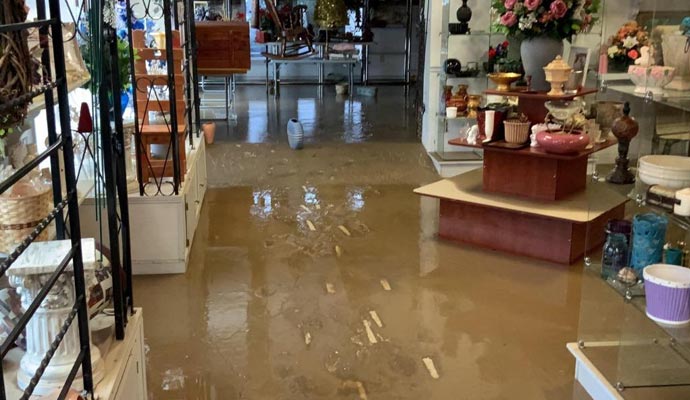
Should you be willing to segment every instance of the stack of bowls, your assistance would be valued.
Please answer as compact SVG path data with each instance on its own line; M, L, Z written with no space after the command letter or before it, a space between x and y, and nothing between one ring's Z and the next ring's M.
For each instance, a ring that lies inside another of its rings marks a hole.
M659 185L674 189L680 189L690 186L690 158L688 157L665 155L650 155L645 156L640 159L638 172L640 180L646 184L651 185Z

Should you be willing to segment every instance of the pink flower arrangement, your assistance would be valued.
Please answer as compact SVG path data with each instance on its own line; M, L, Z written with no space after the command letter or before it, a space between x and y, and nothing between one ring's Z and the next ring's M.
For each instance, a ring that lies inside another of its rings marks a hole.
M568 8L566 4L561 0L555 0L555 1L551 3L550 8L551 13L555 16L556 19L560 19L564 17L568 11Z
M525 6L528 10L533 11L537 9L542 2L542 0L525 0Z
M496 10L498 17L494 27L499 31L509 35L527 38L546 36L558 39L570 39L578 33L589 30L596 19L595 15L599 10L601 0L492 0L492 8Z
M500 19L501 24L505 26L510 27L514 26L517 22L517 18L515 14L511 11L507 12L501 16L501 21Z

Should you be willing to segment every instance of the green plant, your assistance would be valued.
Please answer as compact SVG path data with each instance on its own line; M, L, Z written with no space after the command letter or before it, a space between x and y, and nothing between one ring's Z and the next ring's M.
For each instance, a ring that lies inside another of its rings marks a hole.
M117 38L118 65L119 69L118 73L120 84L122 90L127 90L131 88L130 59L129 45L127 39ZM85 42L87 43L81 46L81 51L85 62L92 75L95 76L94 71L95 65L92 58L93 54L90 42ZM103 60L104 64L104 73L107 75L111 75L110 64L111 66L110 52L104 49L104 56ZM135 48L134 53L134 60L136 61L140 59Z

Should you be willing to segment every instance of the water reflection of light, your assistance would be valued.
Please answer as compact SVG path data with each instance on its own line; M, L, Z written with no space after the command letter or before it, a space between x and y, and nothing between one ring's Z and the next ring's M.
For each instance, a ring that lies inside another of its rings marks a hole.
M260 218L267 218L273 213L274 209L273 198L271 190L265 190L261 191L253 191L253 203L251 209L251 214Z
M344 121L345 143L359 143L366 140L366 136L364 133L363 126L362 103L358 101L348 101L344 103L344 114L345 116Z
M305 187L304 200L305 204L310 205L317 205L321 202L320 201L318 197L318 190L314 187Z
M304 135L309 137L314 136L314 130L316 118L316 100L313 98L300 99L297 102L297 116L298 120L302 123L304 131Z
M347 195L348 199L348 204L351 210L358 211L364 208L365 203L363 191L361 188L355 188L348 191Z
M249 101L248 110L248 128L247 141L250 143L264 143L268 134L266 113L268 106L266 100L260 101Z

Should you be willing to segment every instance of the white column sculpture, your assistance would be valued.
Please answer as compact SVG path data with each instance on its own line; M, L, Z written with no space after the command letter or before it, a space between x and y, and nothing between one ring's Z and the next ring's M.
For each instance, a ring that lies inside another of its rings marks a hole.
M17 376L17 383L22 390L28 386L31 379L71 311L76 298L71 261L26 326L26 338L27 350L21 361ZM66 240L58 241L34 242L21 254L8 271L10 282L17 290L20 295L23 308L27 310L35 297L67 254L71 248L71 241ZM35 395L44 395L62 387L80 351L78 321L76 315L66 334L34 390ZM82 239L81 245L86 284L91 281L96 267L95 239ZM94 385L102 379L104 363L97 346L91 346L91 355ZM80 370L71 386L77 390L83 390L83 380Z

